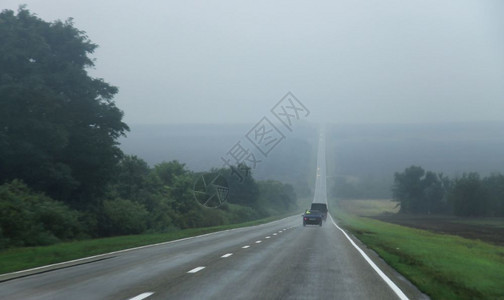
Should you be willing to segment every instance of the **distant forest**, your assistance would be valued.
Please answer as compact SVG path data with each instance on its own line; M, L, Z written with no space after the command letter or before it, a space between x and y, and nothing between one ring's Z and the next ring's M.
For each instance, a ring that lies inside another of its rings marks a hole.
M504 217L504 175L497 173L481 178L479 174L474 172L463 174L462 176L451 179L441 173L435 173L431 171L425 171L422 167L416 166L412 166L407 168L402 172L395 173L393 190L394 200L398 202L400 207L400 213L419 214L451 214L462 217Z
M452 178L458 178L470 173L479 173L483 177L504 172L504 122L488 122L486 123L449 123L427 124L344 124L331 126L328 132L327 149L328 172L333 177L328 180L332 187L330 191L333 197L346 199L393 198L394 174L413 165L421 166L435 173L441 173Z
M442 173L451 178L457 178L472 172L478 173L483 177L504 172L504 123L500 122L482 123L394 124L326 124L328 183L330 196L346 199L393 198L394 174L414 164L436 173ZM207 124L203 126L195 124L151 125L132 125L128 137L120 138L123 150L127 153L138 153L151 164L159 163L164 159L178 159L194 170L204 170L219 166L221 156L255 124ZM304 124L295 129L271 154L266 160L257 166L253 176L261 180L272 179L293 184L299 196L309 196L314 185L317 126L310 124Z

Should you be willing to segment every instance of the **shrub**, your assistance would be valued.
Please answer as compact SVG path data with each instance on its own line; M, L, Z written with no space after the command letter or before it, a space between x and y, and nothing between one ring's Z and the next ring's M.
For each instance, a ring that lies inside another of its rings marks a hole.
M55 243L61 240L69 240L78 237L82 232L82 226L79 220L79 213L69 208L64 204L54 200L42 194L31 191L24 183L19 180L15 180L10 183L6 183L0 186L0 247L3 248L15 246L27 246L46 245Z
M138 203L126 199L116 198L118 199L105 200L103 204L103 218L102 222L103 232L107 235L115 235L138 234L144 232L147 227L147 217L148 213L144 206Z

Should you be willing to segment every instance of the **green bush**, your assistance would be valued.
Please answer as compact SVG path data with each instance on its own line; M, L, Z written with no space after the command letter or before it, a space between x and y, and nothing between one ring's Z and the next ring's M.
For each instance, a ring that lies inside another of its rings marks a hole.
M15 246L26 246L47 245L55 243L61 240L68 240L73 239L81 235L83 230L79 218L79 213L70 209L62 203L54 200L40 193L32 192L22 181L15 180L10 183L6 183L0 186L0 247L3 248Z
M197 227L209 227L222 225L227 224L229 224L229 221L226 216L226 212L222 210L218 209L207 208L202 211L202 213L201 224Z
M148 213L144 206L138 203L124 199L119 198L111 200L105 200L103 204L103 232L108 235L115 235L136 234L144 232L147 228L147 219Z
M250 207L237 205L233 205L231 208L231 223L238 223L245 222L257 219L259 219L259 214L255 209Z
M278 181L270 180L265 181L258 181L259 191L259 204L258 209L266 210L269 214L273 215L290 211L297 208L297 196L292 185L283 183Z

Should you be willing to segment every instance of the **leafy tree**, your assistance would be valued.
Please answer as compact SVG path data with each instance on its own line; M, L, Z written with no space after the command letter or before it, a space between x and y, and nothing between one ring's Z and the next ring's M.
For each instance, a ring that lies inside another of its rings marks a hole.
M203 215L203 207L199 204L198 204L194 198L193 189L194 177L188 173L178 176L174 176L173 181L171 186L165 186L169 191L169 203L170 207L175 213L173 220L174 225L180 228L198 227L201 223L200 221Z
M118 90L101 79L93 78L88 75L86 69L95 66L93 61L89 56L98 47L91 42L83 32L74 27L71 19L64 22L58 21L50 23L42 20L22 6L16 15L12 10L3 10L0 15L0 183L20 178L32 187L49 195L78 207L86 206L87 202L98 198L105 190L115 167L122 154L117 145L117 139L129 129L122 121L123 113L116 107L112 99Z
M112 187L113 196L138 202L144 204L149 210L153 209L156 204L154 198L158 195L163 193L163 184L157 175L148 165L145 161L135 156L125 155L118 164L111 189Z
M220 170L220 174L226 178L228 182L229 188L229 195L228 200L230 203L254 207L257 203L259 196L259 189L257 184L253 177L249 167L244 164L240 164L231 168L224 168Z
M425 170L423 168L416 166L412 166L405 169L404 173L395 173L394 177L394 181L393 192L394 200L400 203L400 213L412 213L416 212L418 205L421 200L422 192L422 178L425 174Z
M125 155L121 160L117 168L114 182L111 187L110 198L117 198L126 199L139 204L143 205L149 214L147 220L147 228L151 231L156 231L158 232L167 230L173 226L173 218L175 214L174 210L170 206L170 192L168 188L164 186L155 169L150 168L146 162L136 156Z
M479 174L475 173L469 173L462 176L454 181L453 188L450 194L450 201L453 206L454 214L458 216L470 217L479 216L485 216L487 204L486 197L487 195L483 187Z
M450 188L451 183L448 178L441 174L437 174L427 170L424 180L423 178L423 188L422 199L421 212L429 214L432 213L444 213L448 212L448 209L446 195Z
M405 169L404 173L395 173L394 177L393 196L395 201L399 202L401 213L425 214L446 212L447 207L446 202L446 193L449 187L449 181L442 174L438 174L428 171L427 172L422 168L418 166L412 166Z
M137 199L146 185L146 179L151 171L147 163L136 156L125 155L118 164L116 174L114 178L114 188L121 198L130 199Z
M258 184L260 197L259 203L261 204L261 208L268 208L272 209L276 213L281 213L289 211L297 207L297 198L296 194L292 185L282 183L282 182L271 180L266 181L259 181Z
M174 183L175 177L187 174L188 171L185 168L185 164L181 163L176 160L169 162L163 162L155 166L154 169L156 173L161 180L164 185L170 186Z
M500 174L492 174L491 176L487 177L482 180L483 187L487 196L487 200L486 215L496 217L504 217L504 175Z

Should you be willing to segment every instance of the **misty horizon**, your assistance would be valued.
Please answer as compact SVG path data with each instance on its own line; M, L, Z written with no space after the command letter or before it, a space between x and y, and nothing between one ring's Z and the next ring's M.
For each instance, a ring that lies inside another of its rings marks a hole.
M90 40L99 46L93 54L95 67L87 71L94 77L101 78L120 89L114 100L125 115L125 123L254 123L289 91L302 101L311 112L309 120L314 122L373 123L396 123L504 121L504 2L492 0L478 1L459 1L435 0L402 2L392 1L366 2L350 1L306 3L299 1L270 2L264 1L242 2L223 0L207 3L196 1L177 2L151 1L146 5L140 2L117 1L4 0L0 8L15 10L22 4L46 21L73 19L75 26L86 33Z
M336 147L327 150L330 155L328 170L339 174L364 176L368 175L392 178L394 172L398 172L411 165L420 165L430 170L454 176L461 175L465 172L480 172L484 174L503 172L504 162L504 140L501 135L504 130L504 122L468 122L444 124L435 123L415 124L349 124L327 125L328 147ZM208 124L204 126L195 124L131 125L132 131L126 137L120 138L121 148L128 154L137 155L152 165L166 161L177 160L186 164L189 169L196 171L206 171L214 167L222 167L220 159L238 140L242 139L254 123L248 124ZM259 178L268 178L288 180L288 174L281 174L277 172L285 164L290 165L296 162L297 154L289 151L298 148L301 143L313 149L318 128L317 124L306 122L296 126L291 134L286 136L285 143L279 145L256 171ZM305 161L313 154L307 147L303 152Z

